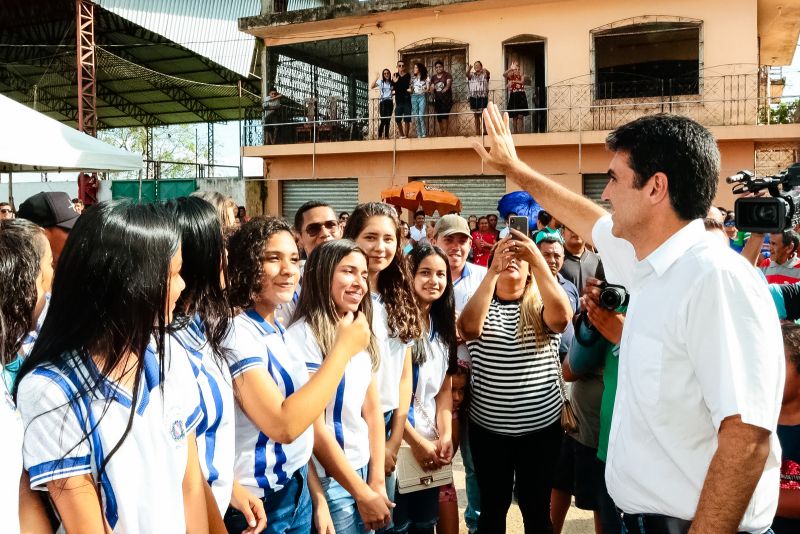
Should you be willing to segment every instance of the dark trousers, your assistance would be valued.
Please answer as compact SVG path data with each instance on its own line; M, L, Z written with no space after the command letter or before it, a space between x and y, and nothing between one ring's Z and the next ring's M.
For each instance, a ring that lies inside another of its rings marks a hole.
M391 99L381 100L379 104L380 124L379 126L378 137L384 137L388 139L389 137L390 124L393 111L393 103Z
M478 534L504 534L506 530L506 517L511 503L515 480L519 507L523 518L525 534L547 534L553 532L550 517L550 496L555 467L558 458L563 432L558 421L542 429L520 436L512 437L492 432L470 421L469 438L480 494L480 515L478 521Z

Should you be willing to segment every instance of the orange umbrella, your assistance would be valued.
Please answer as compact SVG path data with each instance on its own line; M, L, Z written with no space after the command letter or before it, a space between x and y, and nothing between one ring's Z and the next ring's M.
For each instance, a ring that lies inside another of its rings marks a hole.
M413 212L422 209L429 216L438 211L439 215L443 215L453 212L461 212L461 201L455 194L427 184L423 181L413 181L403 186L396 186L382 191L381 196L382 201Z

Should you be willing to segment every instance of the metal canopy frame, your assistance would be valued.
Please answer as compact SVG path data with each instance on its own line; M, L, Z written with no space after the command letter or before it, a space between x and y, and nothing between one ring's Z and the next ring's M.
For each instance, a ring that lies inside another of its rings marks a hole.
M0 9L0 93L31 106L53 118L92 133L98 129L125 127L153 127L175 124L239 120L241 106L260 105L260 81L252 76L247 79L215 62L86 0L4 0ZM238 84L242 85L242 97L240 102ZM76 58L80 56L80 70Z

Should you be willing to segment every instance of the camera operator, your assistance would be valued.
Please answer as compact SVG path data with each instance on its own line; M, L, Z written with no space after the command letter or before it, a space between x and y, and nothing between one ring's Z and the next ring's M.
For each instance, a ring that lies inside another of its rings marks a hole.
M776 430L783 386L784 364L780 327L768 291L756 272L706 235L702 221L717 190L720 156L714 138L706 129L688 118L670 115L645 116L618 128L605 141L613 155L608 172L610 180L602 196L616 209L612 217L590 200L569 190L530 168L517 157L507 119L492 104L483 114L492 152L476 141L472 144L485 162L504 173L538 200L541 206L599 250L607 273L611 268L634 294L621 339L618 393L609 446L606 483L629 532L742 532L762 533L768 530L777 505L780 456Z

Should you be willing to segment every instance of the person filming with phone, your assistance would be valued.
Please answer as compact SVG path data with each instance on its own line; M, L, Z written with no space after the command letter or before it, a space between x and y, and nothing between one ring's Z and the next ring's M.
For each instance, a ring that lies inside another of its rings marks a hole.
M716 194L720 171L720 154L712 133L687 117L665 114L645 116L617 128L605 140L612 157L608 171L609 181L601 197L615 209L612 216L598 205L532 169L517 157L507 118L492 103L484 113L489 151L478 140L472 144L485 163L503 173L533 196L541 206L600 252L607 273L615 272L620 279L606 278L631 290L631 298L621 338L618 385L607 460L606 482L629 533L768 533L778 502L781 454L776 431L781 404L785 366L779 320L766 285L752 267L704 231L703 220Z
M500 240L494 250L487 274L459 317L458 326L463 339L467 341L472 361L472 383L468 432L480 494L479 533L504 533L515 479L519 505L528 532L550 532L550 495L553 472L560 446L562 433L560 422L562 404L558 352L560 336L572 318L573 308L535 243L524 234L512 229L510 236Z

